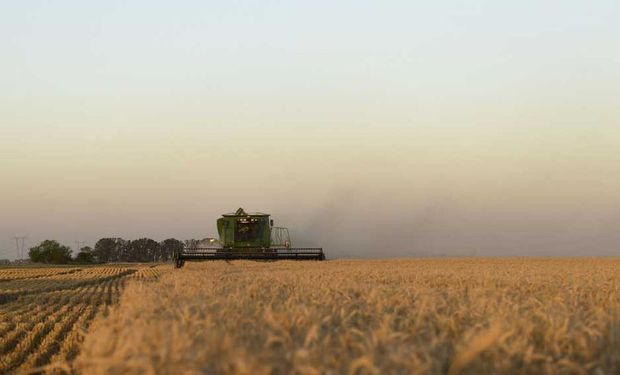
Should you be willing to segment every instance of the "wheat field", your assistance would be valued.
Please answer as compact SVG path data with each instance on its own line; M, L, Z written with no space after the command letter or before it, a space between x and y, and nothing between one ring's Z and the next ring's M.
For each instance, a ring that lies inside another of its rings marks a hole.
M94 374L397 374L615 374L620 372L620 260L588 258L510 259L454 259L374 260L338 260L322 262L236 262L189 263L181 270L166 269L154 283L132 282L128 284L118 303L107 316L98 318L91 327L72 366L73 372Z
M117 301L124 286L130 280L154 280L159 274L159 267L154 267L138 265L120 266L75 267L11 268L0 268L0 373L22 373L46 371L53 372L72 372L70 364L79 351L79 347L89 324L93 319Z

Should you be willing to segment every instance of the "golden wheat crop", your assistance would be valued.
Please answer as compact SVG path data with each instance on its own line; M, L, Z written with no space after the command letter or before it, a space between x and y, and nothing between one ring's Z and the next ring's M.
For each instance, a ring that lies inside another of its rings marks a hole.
M80 373L215 374L488 374L614 374L620 370L620 330L618 318L620 303L620 259L437 259L370 261L285 262L237 262L188 263L185 268L164 273L155 283L130 283L112 313L93 324L73 368Z
M86 327L98 313L117 301L127 280L155 280L160 272L160 268L139 265L51 268L17 268L0 270L0 373L24 373L42 370L70 372L68 364L77 355Z
M188 263L184 269L173 270L171 264L154 266L130 265L83 267L0 269L0 373L36 371L90 373L121 373L360 374L400 373L439 374L612 374L620 372L620 259L554 259L433 259L374 261ZM107 317L100 313L117 304ZM87 326L95 321L84 341Z

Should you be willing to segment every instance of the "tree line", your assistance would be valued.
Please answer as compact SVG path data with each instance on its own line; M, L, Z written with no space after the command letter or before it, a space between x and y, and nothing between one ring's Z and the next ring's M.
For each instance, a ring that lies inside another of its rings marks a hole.
M63 245L56 241L52 240L46 240L29 250L29 257L32 262L43 263L65 264L70 263L97 263L120 262L163 262L171 260L174 253L182 250L184 245L182 241L173 238L158 242L149 238L145 238L134 240L125 240L121 238L103 238L97 241L93 249L87 246L80 249L78 253L73 257L71 249L67 246Z

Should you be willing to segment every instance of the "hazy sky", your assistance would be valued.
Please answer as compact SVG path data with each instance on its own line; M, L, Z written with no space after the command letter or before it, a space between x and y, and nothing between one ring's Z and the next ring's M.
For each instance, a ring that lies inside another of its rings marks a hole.
M214 234L217 215L240 207L272 213L277 223L290 226L294 245L322 245L329 256L486 255L620 255L620 2L614 1L92 1L1 1L0 11L0 258L15 256L13 235L29 235L27 246L51 237L74 247L77 239L93 244L99 237L199 238Z

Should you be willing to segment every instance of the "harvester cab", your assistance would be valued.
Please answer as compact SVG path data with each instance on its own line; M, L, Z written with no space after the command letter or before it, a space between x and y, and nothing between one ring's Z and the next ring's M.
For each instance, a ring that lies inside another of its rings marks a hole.
M224 214L217 221L217 226L219 241L209 241L205 246L201 243L192 243L184 248L181 252L174 254L175 267L181 268L186 260L235 260L239 259L262 260L324 260L325 258L322 248L292 248L288 229L283 227L274 227L274 223L269 214L261 213L247 213L240 207L236 212Z

